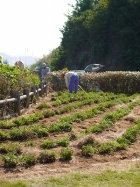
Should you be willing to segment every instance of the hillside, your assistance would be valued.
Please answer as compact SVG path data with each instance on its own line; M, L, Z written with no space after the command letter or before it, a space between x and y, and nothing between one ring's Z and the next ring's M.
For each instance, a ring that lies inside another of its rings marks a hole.
M75 6L74 5L72 13L67 15L68 20L65 24L61 30L62 34L62 40L61 44L52 54L52 65L56 70L65 68L66 67L71 70L78 69L83 69L89 64L97 63L105 65L106 71L118 71L122 70L127 71L140 71L140 57L139 53L140 47L140 20L140 16L139 12L140 6L140 0L110 0L112 1L104 0L97 0L93 1L89 0L78 0Z
M31 56L11 56L2 52L0 52L0 56L4 57L3 58L3 61L7 61L9 65L14 65L16 61L22 61L24 63L25 67L28 67L36 62L36 58Z

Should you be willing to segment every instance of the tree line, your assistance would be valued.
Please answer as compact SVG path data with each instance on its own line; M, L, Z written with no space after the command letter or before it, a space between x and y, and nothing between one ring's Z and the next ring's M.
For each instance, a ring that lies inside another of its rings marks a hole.
M100 63L106 66L106 70L120 70L139 71L140 69L140 16L139 12L140 8L140 0L76 0L76 5L69 5L72 7L72 11L67 14L67 21L61 29L62 37L60 46L52 51L46 58L48 63L52 70L58 70L62 69L66 67L71 70L74 69L83 69L87 65L93 63ZM45 57L39 60L39 65L40 63ZM32 68L36 66L33 64Z

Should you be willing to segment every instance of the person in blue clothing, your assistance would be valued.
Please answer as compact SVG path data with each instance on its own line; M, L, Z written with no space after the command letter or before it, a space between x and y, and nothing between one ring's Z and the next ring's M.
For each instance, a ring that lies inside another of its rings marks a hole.
M65 79L66 87L68 88L70 93L72 93L74 91L76 94L78 90L79 81L79 77L77 73L76 72L68 71L70 72L66 72L62 73L61 78L64 79Z
M50 68L44 63L43 62L41 74L41 78L44 79L46 75L50 72Z

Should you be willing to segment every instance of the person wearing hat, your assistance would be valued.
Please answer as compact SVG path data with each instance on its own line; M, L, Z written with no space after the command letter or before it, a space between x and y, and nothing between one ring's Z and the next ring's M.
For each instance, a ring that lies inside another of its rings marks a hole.
M74 91L76 94L78 90L79 81L79 77L77 73L75 72L70 71L68 72L63 72L61 76L62 79L65 79L66 86L69 90L70 94L71 93Z
M46 75L50 72L50 68L44 63L42 65L41 78L44 79Z

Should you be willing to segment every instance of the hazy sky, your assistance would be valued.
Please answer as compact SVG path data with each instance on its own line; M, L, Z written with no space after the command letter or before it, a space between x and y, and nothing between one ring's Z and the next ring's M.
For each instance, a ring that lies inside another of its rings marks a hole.
M37 57L41 57L48 54L51 51L60 45L62 35L59 30L63 27L65 22L67 21L67 17L65 16L71 8L68 4L72 4L75 5L76 1L74 0L0 0L0 52L2 52L14 56L27 55L31 55Z

